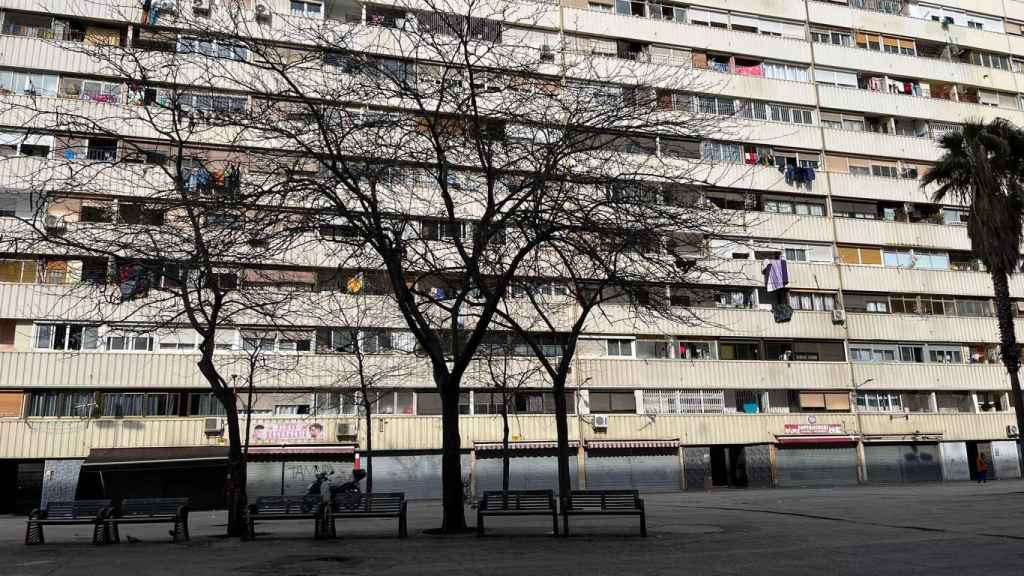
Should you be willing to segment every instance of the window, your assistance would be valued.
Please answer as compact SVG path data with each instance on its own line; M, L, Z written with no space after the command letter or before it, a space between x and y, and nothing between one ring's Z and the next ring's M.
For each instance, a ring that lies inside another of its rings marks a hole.
M313 415L355 415L359 406L359 401L358 392L354 391L349 392L333 391L327 392L319 392L315 393L314 400Z
M955 348L949 347L938 347L928 346L928 357L929 361L934 363L957 364L963 363L963 352L959 347Z
M99 346L98 327L70 324L36 324L35 329L35 337L34 341L36 349L63 350L73 351L80 350L96 350Z
M191 393L189 396L189 415L194 416L221 416L225 415L225 410L219 399L211 393Z
M894 179L899 177L899 173L896 166L880 165L871 165L871 175L877 177L894 178Z
M799 392L798 397L800 410L805 412L830 411L839 411L846 412L850 410L850 395L846 392Z
M837 245L839 259L841 263L846 264L882 265L882 253L880 249L862 247Z
M701 360L710 360L714 359L713 346L712 342L678 341L678 357L682 359Z
M704 141L702 144L702 159L707 160L721 162L730 162L739 163L743 161L743 153L741 144L712 141Z
M31 260L0 260L0 282L27 283L36 283L38 262Z
M633 340L623 339L608 339L607 344L608 356L617 356L632 357L633 355L632 344Z
M142 416L146 415L145 411L146 405L146 394L142 393L104 393L102 396L102 415L115 417L136 416Z
M424 220L422 224L421 234L423 239L437 241L468 237L469 224L462 222L453 222L437 220Z
M0 94L13 94L41 96L57 96L58 79L57 75L28 72L17 72L9 70L0 70Z
M637 348L636 353L637 358L646 359L660 359L671 358L672 343L667 340L645 340L641 339L636 341Z
M761 355L760 346L759 342L729 341L721 341L719 344L719 359L724 360L759 360Z
M592 414L617 413L623 413L636 414L636 409L635 395L632 391L624 392L612 392L591 390L589 394L589 401L590 411Z
M895 346L854 344L851 343L849 351L851 362L896 362L897 349Z
M642 403L644 414L684 414L721 413L725 412L725 392L721 390L642 390Z
M900 360L901 362L912 363L924 363L924 347L919 345L899 345Z
M303 16L320 17L322 14L322 4L315 2L308 2L291 0L290 5L290 11L293 16Z
M904 410L901 395L895 392L858 392L856 400L857 411L862 412L903 412Z
M33 391L28 394L25 417L70 417L85 418L91 415L95 406L94 393L90 391L71 391L65 392L43 391Z
M243 46L238 45L225 41L218 41L205 38L181 37L178 42L178 52L188 54L199 54L204 56L241 61L247 60L247 49Z
M107 350L116 351L153 351L153 337L150 335L137 335L127 334L125 335L108 335L106 338Z
M1006 411L1006 407L1003 402L1003 392L980 391L976 393L978 410L981 412Z
M957 299L956 304L957 314L961 316L980 317L988 317L993 315L992 312L991 302L988 300L973 300Z
M935 296L922 296L920 303L922 313L930 315L956 315L956 310L955 301L951 298L946 298Z
M836 307L835 295L822 293L794 292L790 292L789 297L790 306L795 310L805 310L828 311L834 310Z
M778 63L764 62L764 76L767 78L804 82L808 82L809 78L807 68L800 66Z
M848 294L844 295L844 301L846 310L851 312L882 313L890 313L889 297L884 295L860 294Z

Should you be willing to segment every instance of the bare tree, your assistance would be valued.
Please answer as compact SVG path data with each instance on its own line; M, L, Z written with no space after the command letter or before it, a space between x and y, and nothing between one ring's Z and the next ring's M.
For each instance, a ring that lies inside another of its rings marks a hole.
M558 7L456 0L428 0L385 8L366 6L366 14L328 13L325 19L251 11L231 2L208 14L150 12L147 24L137 27L134 47L84 46L79 49L103 74L124 79L143 104L99 119L71 105L57 112L37 101L21 103L27 125L63 134L110 134L141 126L143 136L171 142L169 186L146 196L170 202L186 214L191 250L175 259L201 262L209 279L222 263L262 262L288 267L309 259L294 247L305 231L331 225L335 241L315 245L318 257L350 263L377 277L380 293L348 296L378 300L414 336L442 401L443 532L464 531L458 400L464 381L493 327L524 333L562 331L554 315L539 323L518 316L508 288L520 278L568 277L582 299L586 285L638 291L641 283L673 284L662 271L722 231L723 214L705 210L693 188L714 181L715 171L702 160L701 145L708 138L728 138L733 123L693 106L695 92L715 92L715 83L691 66L666 66L649 50L625 46L612 57L585 39L546 31ZM186 147L196 138L242 155L237 161L262 178L247 177L231 209L245 224L220 227L211 247L209 213L223 213L228 206L196 202ZM551 364L561 438L565 436L564 375L588 313L573 318L558 368ZM214 307L211 320L222 321L229 296L246 293L205 281L196 288ZM133 244L94 237L87 243L115 253L139 251ZM199 363L215 391L225 387L211 359ZM636 246L660 246L657 256L625 257ZM635 199L653 181L663 202ZM158 86L178 86L164 102L148 94ZM203 350L213 354L212 324L196 322L210 337ZM248 94L246 103L237 106L223 94ZM178 298L177 304L195 312L195 299ZM78 190L77 183L43 189ZM83 172L72 159L66 170ZM277 305L296 303L286 296Z
M543 369L535 362L518 353L508 333L497 332L492 334L490 340L479 352L478 362L484 366L478 368L486 374L486 380L489 384L484 393L490 394L490 404L494 406L496 397L499 412L502 422L502 491L508 491L510 487L510 465L511 461L510 446L510 418L516 414L516 395L527 388L544 383Z

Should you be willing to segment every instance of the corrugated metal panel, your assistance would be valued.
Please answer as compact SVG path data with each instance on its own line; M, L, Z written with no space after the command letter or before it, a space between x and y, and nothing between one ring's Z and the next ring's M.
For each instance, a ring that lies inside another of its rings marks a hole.
M941 442L939 445L942 458L942 464L943 480L953 481L962 480L970 480L970 468L968 462L967 446L965 442Z
M776 459L779 486L788 487L842 486L857 484L857 466L856 451L855 447L835 446L826 447L810 446L787 446L778 448Z
M587 359L579 361L579 368L583 378L589 378L593 386L602 387L645 388L716 387L732 389L771 388L847 388L850 384L848 365L844 363L822 362L764 362L656 360Z
M770 487L772 482L771 445L743 446L743 456L745 460L748 487Z
M516 454L510 459L510 490L525 490L548 489L558 492L558 464L556 455L532 455L524 456ZM500 490L502 486L502 460L500 454L490 454L498 457L478 458L475 463L474 475L476 493L479 497L486 490ZM573 450L568 461L570 475L572 486L577 486L577 452Z
M911 315L847 314L851 340L891 340L894 334L905 340L929 342L983 342L993 339L998 332L997 323L994 318L977 318ZM1024 323L1016 321L1018 329L1024 328Z
M1005 368L1000 365L934 364L866 363L852 365L855 382L871 381L860 388L866 390L878 389L919 390L998 390L1009 389Z
M945 441L963 440L1006 439L1006 426L1014 424L1014 415L1005 413L910 414L903 418L893 418L889 415L877 414L862 414L861 419L864 434L897 434L906 435L940 433Z
M586 463L587 488L596 490L607 489L633 489L643 491L658 492L679 491L681 482L681 471L678 453L664 454L633 454L618 452L588 452Z
M628 306L606 306L603 315L594 318L588 325L588 333L657 335L678 334L709 336L761 336L842 339L845 335L843 328L831 322L831 314L827 312L811 312L803 311L794 315L792 321L782 324L776 323L771 311L757 310L710 309L693 309L701 323L696 327L692 321L686 323L635 317Z
M991 442L991 447L994 472L993 477L1001 479L1020 478L1021 474L1018 453L1017 442L1004 440Z

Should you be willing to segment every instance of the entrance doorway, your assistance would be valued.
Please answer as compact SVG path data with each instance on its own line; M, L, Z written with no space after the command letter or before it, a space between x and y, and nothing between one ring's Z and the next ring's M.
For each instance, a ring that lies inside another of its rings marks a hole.
M745 445L733 445L729 446L710 446L712 481L712 487L746 487L748 483L746 462Z
M966 441L967 455L967 462L970 475L970 480L977 481L977 463L978 455L982 454L988 464L988 480L994 479L994 470L991 451L991 442Z

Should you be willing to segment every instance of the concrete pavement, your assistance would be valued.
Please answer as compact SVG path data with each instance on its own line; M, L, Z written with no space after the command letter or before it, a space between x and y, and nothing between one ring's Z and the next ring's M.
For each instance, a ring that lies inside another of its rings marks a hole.
M436 502L411 502L408 540L396 539L396 521L338 522L339 540L314 542L309 522L264 524L256 543L224 538L222 512L196 512L191 518L192 542L171 545L166 525L122 527L122 540L137 539L136 543L94 548L88 527L47 527L47 545L24 547L24 518L0 517L0 575L217 574L304 576L315 574L464 574L509 575L576 574L592 576L629 574L812 575L1024 575L1024 481L999 481L984 485L957 483L790 490L725 490L706 493L646 494L650 537L641 539L635 519L590 519L572 522L574 535L567 539L548 537L549 522L542 518L488 520L488 537L436 537L420 533L438 524L439 507ZM476 521L472 511L467 511L468 522Z

